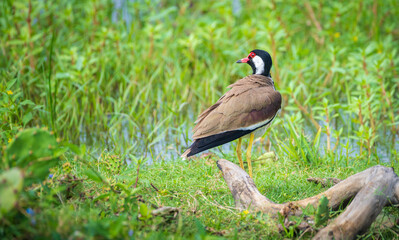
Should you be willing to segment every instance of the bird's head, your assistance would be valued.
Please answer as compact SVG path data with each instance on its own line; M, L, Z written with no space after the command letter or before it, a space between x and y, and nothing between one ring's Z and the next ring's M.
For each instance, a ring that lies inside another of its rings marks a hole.
M272 66L272 61L271 57L269 53L265 51L257 49L255 49L249 53L248 57L238 60L237 63L246 63L250 65L253 71L253 74L257 74L266 76L270 77L270 70Z

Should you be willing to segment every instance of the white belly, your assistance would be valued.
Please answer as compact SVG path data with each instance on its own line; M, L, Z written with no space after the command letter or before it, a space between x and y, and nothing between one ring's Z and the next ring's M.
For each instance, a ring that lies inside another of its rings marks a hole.
M265 133L267 129L271 124L271 123L263 127L258 128L258 129L251 133L254 133L255 136L254 137L255 139L259 137L262 137L264 133ZM243 137L248 138L250 137L250 134L248 134Z
M253 132L255 136L253 137L257 138L263 136L266 131L268 128L272 123L275 118L280 111L280 109L275 116L273 118L268 124L264 126L259 128ZM246 128L247 129L251 129L251 127L258 127L255 125L259 125L258 126L265 123L269 120L265 120L267 121L264 121L264 123L260 123ZM248 134L244 137L248 137L251 135L249 134Z

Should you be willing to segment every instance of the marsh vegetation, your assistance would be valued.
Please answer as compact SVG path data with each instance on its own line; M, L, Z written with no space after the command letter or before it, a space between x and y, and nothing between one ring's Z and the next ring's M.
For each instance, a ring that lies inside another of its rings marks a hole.
M256 163L254 177L258 189L274 202L283 202L301 199L322 192L325 187L307 182L307 177L333 177L342 179L377 164L398 168L399 75L398 71L399 5L396 0L378 1L254 1L225 0L219 1L123 1L0 1L0 140L2 147L0 169L1 179L15 182L15 199L0 194L0 203L9 202L11 207L0 208L0 236L8 238L29 238L33 237L85 239L90 238L167 238L276 238L301 236L295 225L278 230L279 221L264 214L235 210L233 199L216 165L217 159L224 158L235 162L235 143L225 145L188 161L181 160L179 156L189 144L195 117L224 94L228 85L251 73L249 66L237 66L234 62L255 48L267 50L273 57L272 77L283 96L282 111L267 132L255 142L253 150L254 160L272 150L277 157ZM397 207L384 209L379 219L363 237L382 239L399 236ZM179 207L179 213L156 217L151 211L162 206ZM8 193L12 190L1 184L0 193ZM307 216L316 214L309 209ZM315 235L311 232L304 237Z

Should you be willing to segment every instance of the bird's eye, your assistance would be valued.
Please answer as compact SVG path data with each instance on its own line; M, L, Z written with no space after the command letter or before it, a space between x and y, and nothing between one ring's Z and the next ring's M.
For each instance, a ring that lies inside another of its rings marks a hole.
M248 57L254 58L256 55L255 53L251 52Z

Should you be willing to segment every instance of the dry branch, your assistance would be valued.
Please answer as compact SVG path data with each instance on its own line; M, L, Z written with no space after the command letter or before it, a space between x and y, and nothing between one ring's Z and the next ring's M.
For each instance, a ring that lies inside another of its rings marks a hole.
M307 179L307 181L316 183L317 184L321 184L321 186L325 187L333 185L335 185L343 180L335 178L315 178L311 177Z
M227 160L221 159L217 163L232 194L238 209L250 209L254 211L260 211L273 215L279 212L285 216L292 215L301 215L301 209L309 205L318 206L320 198L324 195L329 201L329 205L332 209L336 209L343 203L353 198L353 200L343 213L342 213L327 226L319 231L314 239L354 239L357 235L366 231L381 211L384 206L398 203L399 191L399 178L394 172L392 168L377 166L372 167L349 177L343 180L324 192L312 197L297 201L280 204L273 202L259 192L253 181L244 170L235 164Z
M151 214L154 216L171 216L176 217L177 215L180 211L180 209L175 207L160 207L160 208L152 210Z

